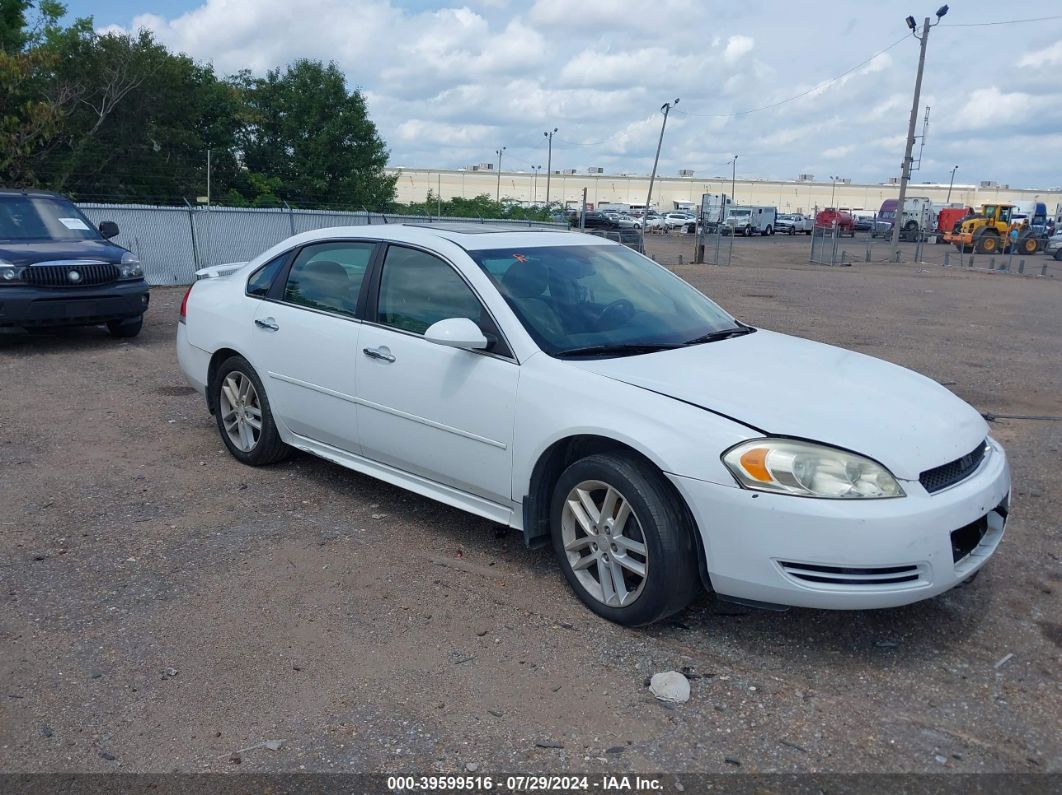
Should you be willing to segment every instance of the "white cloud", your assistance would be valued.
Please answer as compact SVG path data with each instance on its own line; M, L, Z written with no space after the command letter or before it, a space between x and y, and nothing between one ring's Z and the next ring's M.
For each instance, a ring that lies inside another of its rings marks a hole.
M752 37L738 34L729 37L723 54L724 60L730 63L734 63L754 48L755 42Z
M1046 48L1025 54L1018 62L1018 68L1042 68L1062 66L1062 41L1060 41Z
M362 87L373 118L392 152L392 162L412 167L455 167L490 160L497 146L507 145L505 164L524 169L546 160L542 130L560 127L553 146L553 168L605 167L608 171L649 173L659 131L661 102L682 98L670 120L661 158L662 175L690 167L700 174L722 174L733 151L742 152L739 170L747 176L793 178L799 173L842 173L879 181L896 174L905 141L917 44L909 39L853 70L904 32L889 4L865 4L858 14L809 15L800 3L710 5L702 0L536 0L532 3L480 0L204 0L200 6L177 16L154 13L123 20L107 10L96 15L100 31L150 29L169 47L213 64L222 77L245 68L259 74L303 57L337 62L352 87ZM1049 25L937 29L931 42L922 103L933 107L921 174L927 179L947 179L939 164L959 162L970 180L995 179L1012 184L1055 182L1062 167L1062 149L1055 140L1062 125L1062 95L1054 76L1062 62L1062 45ZM947 18L967 21L995 16L998 6L988 0L967 0ZM1010 156L1017 136L1036 157ZM1014 75L994 85L975 75Z

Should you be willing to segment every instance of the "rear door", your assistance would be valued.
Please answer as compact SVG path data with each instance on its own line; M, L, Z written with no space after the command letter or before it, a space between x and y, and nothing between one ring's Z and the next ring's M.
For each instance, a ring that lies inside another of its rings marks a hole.
M272 289L271 300L261 302L254 316L256 360L265 367L260 373L275 414L296 434L354 453L358 453L357 415L354 402L356 368L361 361L356 354L361 324L355 317L365 278L377 246L374 242L340 240L315 243L303 247L295 256L284 276Z

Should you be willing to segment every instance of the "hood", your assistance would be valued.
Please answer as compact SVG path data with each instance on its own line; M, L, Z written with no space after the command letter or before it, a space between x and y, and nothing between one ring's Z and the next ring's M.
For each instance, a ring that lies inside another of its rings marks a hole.
M803 438L844 448L877 460L901 479L916 480L921 472L954 460L973 450L988 434L987 424L976 410L928 377L878 359L832 346L762 330L741 337L639 356L570 362L580 368L717 412L751 427L756 433Z
M95 260L112 263L119 263L126 250L117 245L103 239L88 239L84 240L16 242L0 240L0 258L16 265L29 265L40 262L59 260Z

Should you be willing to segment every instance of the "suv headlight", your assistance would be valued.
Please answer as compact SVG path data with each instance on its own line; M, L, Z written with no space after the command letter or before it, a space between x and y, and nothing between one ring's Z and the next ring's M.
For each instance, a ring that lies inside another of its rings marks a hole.
M141 263L138 257L131 252L126 252L123 256L119 266L120 278L125 279L132 279L141 278L143 274Z
M0 285L9 284L23 284L25 268L21 266L17 266L4 260L0 259Z
M824 445L796 440L766 438L741 443L723 453L722 460L741 485L752 490L828 499L889 498L906 496L904 492L892 474L878 463L862 456Z

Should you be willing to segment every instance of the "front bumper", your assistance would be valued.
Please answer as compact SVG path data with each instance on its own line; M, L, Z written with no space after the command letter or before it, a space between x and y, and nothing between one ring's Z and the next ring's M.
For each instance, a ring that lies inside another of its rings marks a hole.
M149 287L143 279L98 286L77 288L43 288L32 286L0 286L0 327L49 327L95 325L114 320L123 320L141 315L147 310L149 302Z
M759 602L827 609L864 609L894 607L933 597L961 583L975 573L995 550L1003 536L1010 490L1010 470L1002 447L990 439L991 452L972 475L955 485L931 495L916 481L901 481L907 497L875 500L824 500L763 493L676 476L669 476L691 508L703 542L711 584L718 594Z

